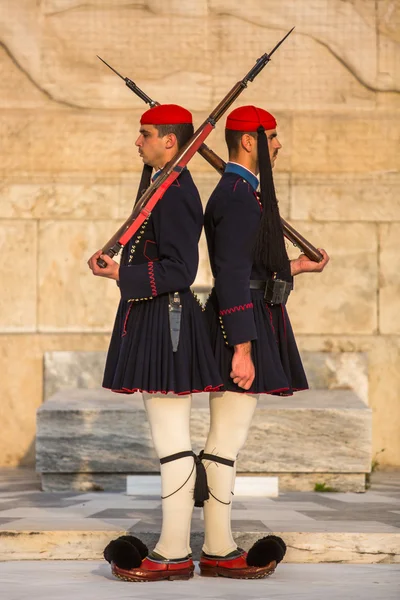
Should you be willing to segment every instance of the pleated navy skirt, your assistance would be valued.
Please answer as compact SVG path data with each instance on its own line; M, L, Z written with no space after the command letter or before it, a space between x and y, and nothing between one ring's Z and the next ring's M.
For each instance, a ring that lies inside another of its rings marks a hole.
M182 309L180 338L177 351L173 353L169 325L169 301L168 294L163 294L152 299L135 302L121 301L118 309L106 362L103 386L116 392L131 393L138 391L161 394L173 393L181 395L206 391L218 391L223 383L212 350L201 306L190 290L180 292Z
M250 390L246 391L236 385L230 377L233 348L226 345L220 326L218 304L215 290L213 290L205 306L205 314L211 337L211 343L214 353L224 384L223 390L254 394L263 393L286 396L291 395L296 391L308 389L308 384L285 305L275 305L271 306L265 303L263 290L251 290L255 322L258 338L252 342L252 356L255 367L255 378Z

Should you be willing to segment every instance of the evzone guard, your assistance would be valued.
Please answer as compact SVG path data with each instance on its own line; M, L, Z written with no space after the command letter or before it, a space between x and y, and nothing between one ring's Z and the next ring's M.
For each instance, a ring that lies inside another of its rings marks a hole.
M219 572L220 566L228 567L227 557L238 568L246 569L246 553L237 547L232 535L230 515L232 492L234 488L236 458L246 440L259 395L263 393L286 396L307 388L307 382L285 305L293 284L293 276L303 272L322 272L329 260L327 253L321 248L322 260L318 263L309 259L303 254L295 260L288 260L271 170L281 146L277 136L275 118L265 110L252 106L244 106L231 112L227 119L225 133L229 156L225 172L210 198L205 211L205 227L214 286L205 308L214 353L223 381L223 387L210 395L211 427L205 450L208 485L212 493L204 506L205 540L200 566L202 570ZM260 183L260 193L256 192Z
M125 536L110 543L104 552L116 576L131 581L151 581L167 579L187 579L192 577L194 569L190 545L190 525L194 504L201 506L210 497L203 461L192 452L190 436L191 393L215 391L222 387L222 380L212 350L202 309L190 290L198 268L198 243L203 224L202 205L189 171L185 168L166 192L138 233L124 249L120 265L100 250L89 259L89 265L94 275L107 277L118 281L121 297L106 363L103 386L117 392L126 393L142 392L156 453L160 460L161 469L163 518L160 538L152 553L134 536ZM193 133L192 117L190 112L176 105L163 105L150 109L142 115L139 136L135 142L144 163L156 169L153 179ZM204 564L203 574L251 578L268 575L283 556L283 542L272 535L251 548L249 564L243 560L238 564L227 557L227 565L222 564L216 569ZM97 266L100 257L106 262L105 269ZM206 522L206 528L212 526L214 517Z

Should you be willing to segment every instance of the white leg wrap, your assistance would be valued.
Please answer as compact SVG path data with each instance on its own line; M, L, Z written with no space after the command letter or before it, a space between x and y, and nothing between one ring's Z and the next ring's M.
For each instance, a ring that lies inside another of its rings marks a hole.
M154 551L167 558L181 558L190 553L190 531L191 519L194 505L193 494L196 474L193 457L186 457L161 465L162 497L170 496L162 500L162 511L163 517L161 535ZM183 451L191 450L190 425L191 396L178 396L171 394L158 396L142 393L152 435L155 450L159 459ZM193 472L186 484L180 489L189 476Z
M235 461L240 450L245 443L258 399L258 395L249 395L232 392L218 392L210 394L210 429L204 452ZM236 549L237 546L233 539L231 528L232 493L234 486L236 471L236 464L232 467L223 465L212 461L203 460L207 471L208 486L211 492L210 499L204 504L205 536L203 550L208 554L223 556Z

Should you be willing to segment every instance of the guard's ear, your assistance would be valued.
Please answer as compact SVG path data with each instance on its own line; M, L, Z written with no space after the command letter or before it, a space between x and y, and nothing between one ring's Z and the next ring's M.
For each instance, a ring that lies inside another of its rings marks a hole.
M241 146L246 152L250 153L254 145L255 141L254 137L246 133L244 133L241 137L241 143L240 141Z
M177 147L177 138L175 134L173 133L169 133L165 136L164 137L165 141L165 145L166 149L170 149L175 147L176 145Z

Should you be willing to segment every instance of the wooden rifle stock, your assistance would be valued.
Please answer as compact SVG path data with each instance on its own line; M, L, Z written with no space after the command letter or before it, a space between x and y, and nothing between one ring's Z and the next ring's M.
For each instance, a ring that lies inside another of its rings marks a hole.
M272 55L293 30L292 28L269 54L265 53L262 57L258 59L253 67L242 80L238 81L212 112L202 125L198 128L191 138L164 167L161 173L143 194L135 206L130 216L102 249L102 253L113 258L132 237L150 215L154 207L193 156L198 150L206 138L213 129L218 121L247 86L248 82L252 82L255 78L268 63ZM96 263L102 267L106 266L105 261L99 258Z

